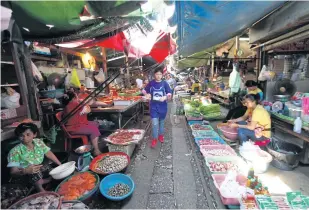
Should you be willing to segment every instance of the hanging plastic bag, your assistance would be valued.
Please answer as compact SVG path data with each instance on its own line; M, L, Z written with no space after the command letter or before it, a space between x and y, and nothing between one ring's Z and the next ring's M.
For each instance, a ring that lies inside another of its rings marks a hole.
M101 83L105 81L105 77L102 67L99 71L99 73L93 77L98 81L96 82Z
M42 82L44 81L43 77L41 73L33 62L31 61L33 75L34 79L38 82Z
M78 76L77 73L76 69L73 69L72 72L71 81L70 79L70 84L72 87L79 88L81 87L81 84Z
M264 64L258 78L259 81L266 81L267 79L265 75L265 74L267 71L267 66L265 65Z

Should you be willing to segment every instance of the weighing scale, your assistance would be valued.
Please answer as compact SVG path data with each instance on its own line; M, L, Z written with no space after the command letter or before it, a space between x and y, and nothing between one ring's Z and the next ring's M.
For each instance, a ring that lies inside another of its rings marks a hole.
M89 168L89 166L93 158L91 154L91 152L93 148L91 145L83 145L74 150L75 153L79 155L77 163L77 170L81 172L87 171Z

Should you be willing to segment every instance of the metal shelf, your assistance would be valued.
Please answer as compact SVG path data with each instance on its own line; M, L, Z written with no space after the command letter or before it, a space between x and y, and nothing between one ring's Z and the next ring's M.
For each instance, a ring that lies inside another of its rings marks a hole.
M0 86L3 87L15 87L20 85L16 83L17 84L6 84L2 85L2 83Z
M1 64L5 64L14 65L14 63L10 61L1 61Z

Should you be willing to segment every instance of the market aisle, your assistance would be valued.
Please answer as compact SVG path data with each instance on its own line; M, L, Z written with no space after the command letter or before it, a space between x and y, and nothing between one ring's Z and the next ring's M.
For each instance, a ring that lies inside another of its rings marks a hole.
M169 114L166 119L165 128L165 141L164 146L158 145L156 149L149 148L149 140L150 130L147 134L148 138L144 141L138 150L136 155L130 167L127 172L135 181L136 187L133 197L122 207L133 209L141 208L162 209L173 209L177 208L182 209L195 208L199 209L206 208L223 207L213 202L215 195L209 190L205 180L209 179L209 175L199 173L200 161L204 161L197 158L197 149L192 147L188 139L186 123L184 117L179 117L179 121L175 124L175 119L173 113L175 113L175 107L171 102L169 105Z

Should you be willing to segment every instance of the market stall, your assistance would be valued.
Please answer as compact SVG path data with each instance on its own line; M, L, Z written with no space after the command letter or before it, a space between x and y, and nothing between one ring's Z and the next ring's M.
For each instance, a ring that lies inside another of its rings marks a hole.
M237 152L229 146L225 142L206 121L198 120L192 121L188 120L188 126L192 133L193 138L205 159L205 165L211 175L214 184L220 197L222 202L227 208L254 209L283 209L308 208L308 197L299 192L290 192L278 194L273 194L271 191L275 189L269 189L267 185L265 185L260 177L263 173L267 172L272 156L258 147L249 143L239 148Z

